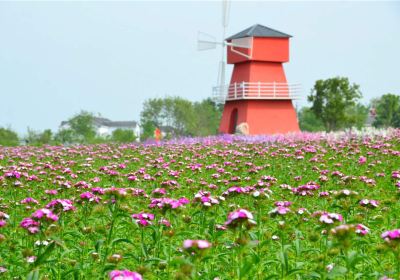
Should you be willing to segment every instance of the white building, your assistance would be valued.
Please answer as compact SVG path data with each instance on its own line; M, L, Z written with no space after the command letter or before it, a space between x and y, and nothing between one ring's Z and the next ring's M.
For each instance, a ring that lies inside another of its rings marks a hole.
M93 120L93 124L96 130L97 135L104 137L111 136L113 131L117 129L132 130L137 138L139 140L141 132L141 129L139 124L135 121L112 121L106 118L100 117L94 117ZM60 129L66 129L70 128L68 121L63 121L62 123L61 121Z

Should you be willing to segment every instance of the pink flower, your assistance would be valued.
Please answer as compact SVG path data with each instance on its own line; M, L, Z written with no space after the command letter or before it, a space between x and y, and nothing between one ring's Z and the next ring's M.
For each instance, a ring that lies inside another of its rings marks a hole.
M20 201L21 204L36 204L40 203L36 200L30 197L26 198Z
M166 227L171 227L171 223L166 219L165 218L161 218L158 223L161 225L162 225Z
M152 191L152 194L157 197L160 197L166 195L166 193L167 193L165 188L156 188L156 189Z
M154 214L148 213L140 213L138 214L133 214L131 217L135 220L137 224L145 227L146 226L152 225L152 222L150 221L154 220Z
M288 207L293 204L291 203L293 202L288 201L278 201L273 204L276 206L283 206Z
M360 156L358 160L358 163L361 164L365 164L367 160L367 158L363 156Z
M30 218L24 218L20 224L21 227L26 229L27 230L31 233L34 234L38 232L39 232L39 227L40 223Z
M212 246L211 243L206 240L185 240L183 243L183 248L187 250L199 249L201 250L210 248Z
M31 216L33 218L37 220L42 220L40 219L45 218L48 220L52 221L56 221L58 220L58 216L56 215L50 210L46 208L42 208L34 212Z
M374 208L378 207L379 203L377 200L362 199L359 204L362 206L367 207Z
M86 200L90 202L94 202L99 203L101 198L97 196L90 192L85 192L80 195L80 197L81 199Z
M181 198L177 200L176 200L169 198L152 198L150 203L149 208L154 208L156 207L162 209L175 209L180 207L190 202L189 200L185 198Z
M381 239L382 238L389 241L392 240L400 239L400 229L395 229L393 230L386 231L381 235Z
M59 192L56 190L45 190L45 193L51 195L55 195Z
M356 227L355 232L360 235L364 235L363 236L369 233L370 229L367 227L361 224L358 224Z
M249 226L253 225L257 224L256 223L252 214L247 210L243 209L239 209L237 210L232 212L228 214L228 219L225 223L225 226L231 227L235 227L239 226L244 223L245 224Z
M320 212L316 212L312 215L315 216L320 216L319 220L321 223L328 224L332 224L336 221L343 221L343 219L342 215L336 213Z
M114 270L109 273L110 280L142 280L142 276L139 273L130 271L128 270Z
M283 206L279 206L273 209L273 210L269 212L269 214L274 216L275 215L284 215L292 211L287 207Z
M62 208L62 209L64 212L77 210L76 209L73 205L73 203L71 200L67 199L55 199L46 205L46 208L53 209L51 210L55 210L58 208Z

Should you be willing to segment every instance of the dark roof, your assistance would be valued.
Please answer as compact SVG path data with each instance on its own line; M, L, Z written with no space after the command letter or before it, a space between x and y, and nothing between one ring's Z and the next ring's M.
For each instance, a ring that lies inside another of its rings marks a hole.
M227 38L225 39L228 40L249 37L267 37L284 38L288 38L292 37L292 36L276 30L267 27L259 24L256 24L238 33Z
M138 125L136 121L112 121L106 118L100 117L94 117L93 120L93 124L96 126L117 127L115 128L128 128L126 127L132 128L136 127ZM65 125L69 123L68 121L62 121L61 124L61 126Z

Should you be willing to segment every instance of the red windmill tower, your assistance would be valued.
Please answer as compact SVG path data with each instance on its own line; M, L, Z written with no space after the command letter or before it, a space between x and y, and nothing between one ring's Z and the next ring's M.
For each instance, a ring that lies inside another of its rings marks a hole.
M244 122L248 128L248 133L253 135L258 134L268 134L294 132L299 131L296 113L292 101L300 90L299 84L288 84L282 64L289 61L289 40L291 36L264 26L256 24L226 39L227 51L227 63L235 65L229 86L214 87L214 95L222 97L225 101L223 113L219 129L220 133L235 133L236 127Z

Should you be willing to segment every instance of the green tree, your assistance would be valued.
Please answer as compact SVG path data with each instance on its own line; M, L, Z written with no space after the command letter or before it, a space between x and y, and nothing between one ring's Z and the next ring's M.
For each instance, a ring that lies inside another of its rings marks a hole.
M360 103L355 104L346 108L346 119L347 117L346 127L355 127L358 129L360 129L365 126L369 111L369 108L365 106Z
M337 77L329 79L316 81L311 93L308 97L308 101L312 103L311 109L317 117L321 120L328 131L337 130L343 128L350 127L352 123L348 114L347 108L355 106L362 95L357 84L350 84L348 78L342 77Z
M178 97L167 97L163 98L150 99L145 102L141 114L141 122L143 131L142 136L142 140L154 137L154 131L156 127L161 128L168 129L168 133L172 136L203 136L217 134L218 127L222 112L222 107L217 105L210 99L206 99L200 102L194 102Z
M376 113L376 117L373 124L376 127L400 127L400 96L388 93L383 95L378 99L374 101Z
M88 143L92 142L95 138L96 136L96 132L93 121L94 121L94 116L91 112L82 111L78 114L77 114L70 119L68 121L71 131L72 130L76 140L83 143Z
M112 132L111 140L117 142L123 143L127 143L136 141L136 137L133 131L134 130L122 129L117 129Z
M156 128L156 127L153 122L149 121L144 121L146 122L142 123L142 128L141 139L142 141L147 139L154 138L154 132Z
M142 139L146 139L153 136L155 128L169 127L172 128L172 132L175 136L190 135L194 131L195 121L195 114L193 108L193 104L188 100L178 97L167 97L163 98L158 98L146 100L141 113L141 121L143 129Z
M315 132L320 131L324 131L325 129L323 122L319 119L316 116L312 110L308 107L302 107L298 114L299 125L301 130L304 131Z
M26 144L31 145L37 146L48 145L53 143L53 134L51 130L49 129L47 129L42 132L38 132L28 128L28 132L26 137L24 139L26 143Z
M61 129L55 134L54 139L54 141L58 144L71 144L77 142L75 134L73 130L69 129Z
M217 134L222 114L223 107L215 103L210 97L200 102L194 102L194 109L196 116L196 122L194 135L199 136L204 136L213 135Z
M19 138L17 133L15 132L10 128L6 128L0 127L0 145L3 146L18 146L19 144Z

